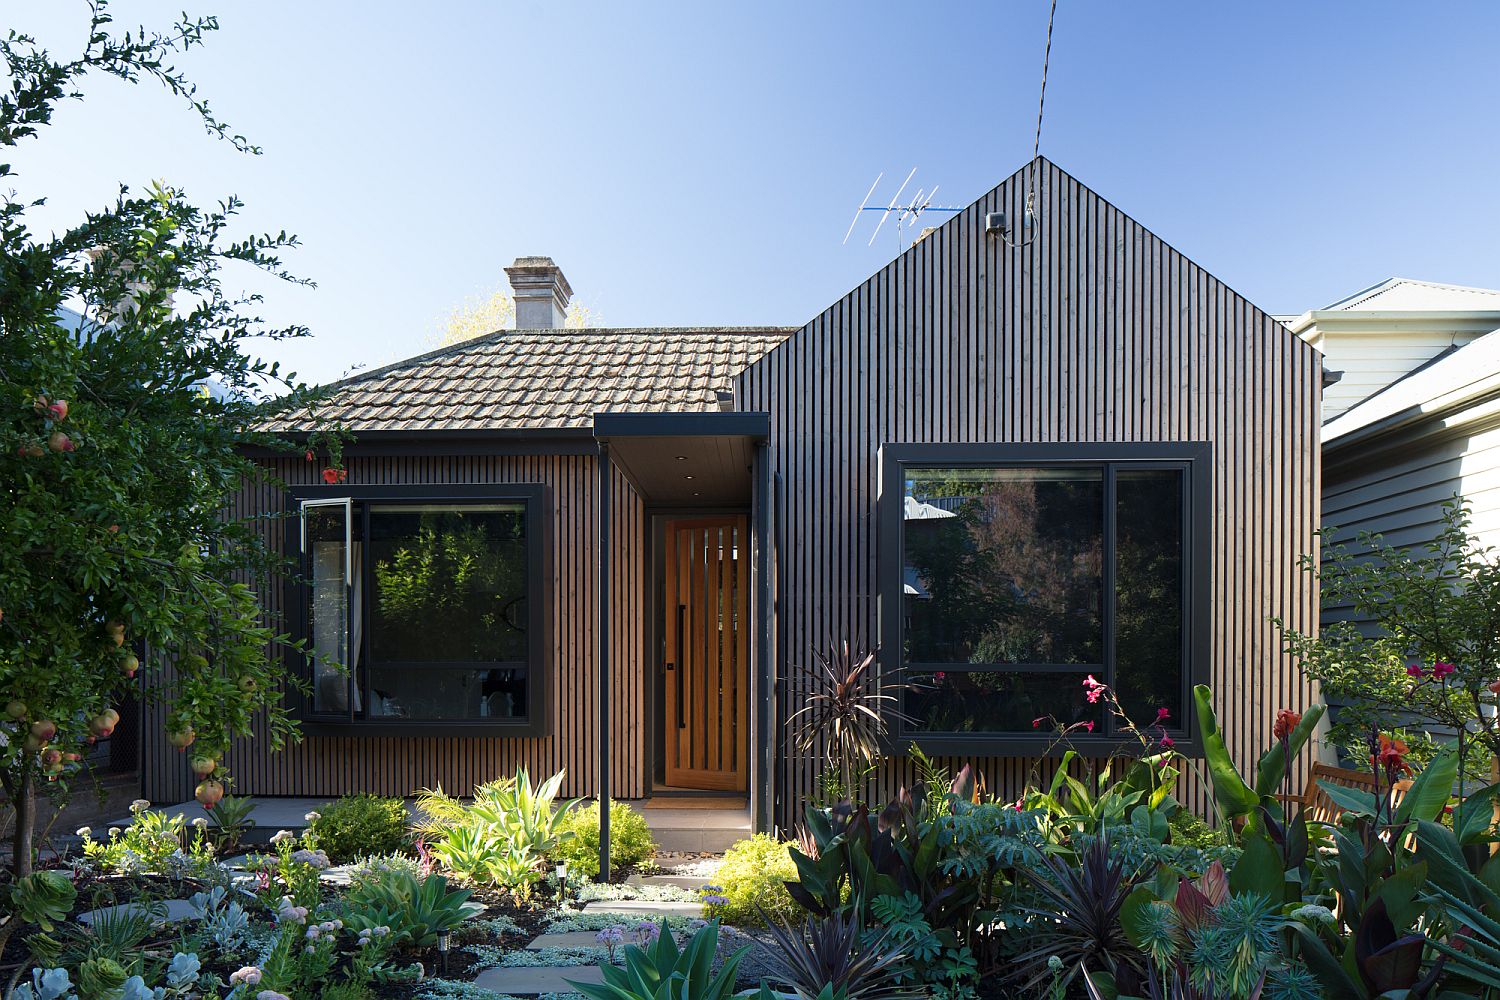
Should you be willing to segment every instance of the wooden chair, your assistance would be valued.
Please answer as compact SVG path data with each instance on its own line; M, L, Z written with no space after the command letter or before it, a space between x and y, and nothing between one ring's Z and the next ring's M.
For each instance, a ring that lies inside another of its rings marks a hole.
M1337 825L1343 811L1322 789L1325 785L1337 785L1375 794L1378 788L1373 773L1337 767L1321 763L1313 763L1306 786L1301 796L1277 795L1278 800L1290 806L1300 806L1308 822ZM1400 804L1412 784L1411 780L1403 779L1388 787L1391 808ZM1407 847L1414 846L1409 836Z

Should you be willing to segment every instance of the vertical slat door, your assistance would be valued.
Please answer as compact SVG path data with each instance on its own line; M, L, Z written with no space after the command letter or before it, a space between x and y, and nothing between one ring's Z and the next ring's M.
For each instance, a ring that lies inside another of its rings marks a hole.
M666 784L677 787L738 791L747 790L748 680L748 602L749 556L744 515L668 521L666 525L664 599L666 699Z

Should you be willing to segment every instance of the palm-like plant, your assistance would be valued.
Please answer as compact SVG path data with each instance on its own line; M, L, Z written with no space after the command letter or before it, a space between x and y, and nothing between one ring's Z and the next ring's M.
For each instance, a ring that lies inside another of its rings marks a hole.
M915 1000L923 992L901 982L907 957L902 949L891 944L889 930L869 944L862 942L863 929L859 920L851 914L837 911L823 917L808 916L798 929L768 919L767 923L777 947L769 959L771 977L794 991L800 1000L818 1000L828 991L843 1000Z
M814 653L818 666L809 672L812 689L806 696L806 704L787 720L797 749L803 753L815 750L821 742L823 756L831 770L837 771L843 796L852 797L854 782L879 761L890 720L914 721L899 711L896 692L903 684L883 682L877 672L878 652L854 649L845 641L835 644L827 654Z

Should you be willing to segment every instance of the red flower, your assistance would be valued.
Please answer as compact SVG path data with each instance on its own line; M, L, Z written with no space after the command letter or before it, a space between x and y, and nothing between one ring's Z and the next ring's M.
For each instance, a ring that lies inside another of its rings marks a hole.
M323 469L322 476L324 482L331 485L345 481L346 477L346 470L330 467Z
M1086 690L1086 696L1089 703L1097 703L1099 699L1107 688L1106 685L1096 680L1092 674L1086 676L1085 680L1081 684Z
M315 453L310 449L305 452L305 459L307 462L311 462L315 461Z
M1456 668L1453 664L1443 661L1438 661L1434 663L1432 670L1432 676L1437 680L1441 680L1455 672Z
M1046 716L1035 718L1032 723L1033 729L1039 729L1043 723L1051 717Z
M942 683L946 677L946 673L943 671L936 671L933 676L935 682Z
M1156 719L1156 724L1159 725L1170 718L1170 711L1165 707L1159 707Z
M1409 748L1402 740L1392 738L1382 733L1379 737L1379 750L1371 758L1372 766L1378 765L1386 770L1387 774L1393 776L1398 772L1409 774L1413 771L1404 758Z
M1096 724L1091 720L1082 724L1085 729L1089 732L1092 733Z
M1273 736L1279 740L1287 738L1300 722L1302 718L1302 714L1286 709L1277 711L1273 728Z
M1424 668L1418 664L1412 664L1407 667L1406 671L1409 676L1416 678L1422 678L1425 674Z
M1170 749L1175 745L1175 741L1168 735L1163 735L1160 741L1160 746L1164 749Z

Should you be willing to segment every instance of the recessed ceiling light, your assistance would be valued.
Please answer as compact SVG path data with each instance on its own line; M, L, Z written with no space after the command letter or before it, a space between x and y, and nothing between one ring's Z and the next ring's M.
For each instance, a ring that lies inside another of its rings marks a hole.
M694 479L694 475L685 475L683 479L690 480Z
M696 492L696 491L691 494L695 497L699 497L702 495L701 492Z
M681 455L676 456L676 460L680 461L684 461L688 460L688 456Z

